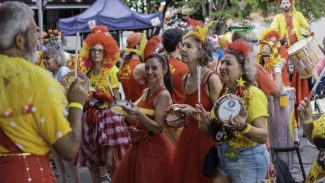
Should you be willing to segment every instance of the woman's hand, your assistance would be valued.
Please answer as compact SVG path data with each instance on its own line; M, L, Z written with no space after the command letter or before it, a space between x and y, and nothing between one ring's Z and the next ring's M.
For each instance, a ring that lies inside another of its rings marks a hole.
M122 106L123 111L124 111L129 115L139 115L141 113L139 109L136 105L132 105L134 106L131 108L129 108Z
M236 130L241 131L246 127L247 123L247 114L245 111L245 114L243 116L239 115L238 115L234 117L231 116L230 119L230 123L231 127L235 129Z
M208 119L210 115L210 113L206 111L204 107L203 108L202 104L196 104L195 109L195 114L194 112L193 118L198 121L207 120L208 120Z
M306 96L300 103L297 109L298 109L299 115L299 117L301 121L305 121L312 118L312 109L310 101Z

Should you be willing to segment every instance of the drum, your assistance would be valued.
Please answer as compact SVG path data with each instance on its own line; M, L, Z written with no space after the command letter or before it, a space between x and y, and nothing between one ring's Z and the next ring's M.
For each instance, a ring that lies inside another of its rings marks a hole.
M114 100L110 102L110 106L109 106L112 112L113 112L119 115L124 115L128 114L121 108L124 107L130 109L130 110L134 108L135 107L133 103L123 100Z
M268 121L269 136L271 148L289 148L294 146L295 129L297 124L294 115L294 105L296 97L295 92L296 94L295 88L291 87L284 87L283 95L279 99L272 96L268 96L268 114L269 112ZM294 168L293 167L293 151L287 152L277 152L277 156L281 159L285 161L290 169Z
M320 48L319 48L318 44L314 38L313 37L309 37L309 38L304 39L297 42L291 46L289 47L288 51L289 55L289 59L297 70L301 78L308 78L312 76L312 72L315 66L324 55Z
M187 106L185 106L181 104L173 104L169 109L167 112L165 119L166 125L167 126L171 128L178 128L184 126L185 118L186 120L186 114L181 110L186 107Z
M75 79L75 72L69 72L69 73L63 76L60 81L61 85L65 88L66 91L68 91L70 86ZM78 72L77 77L79 80L83 89L88 93L89 93L90 89L90 85L89 80L87 76L83 74Z
M233 94L227 94L225 95L224 95L218 99L216 101L214 105L214 112L217 120L218 120L224 123L225 126L230 126L230 118L231 116L234 117L238 115L244 116L245 112L245 109L243 101L237 96Z

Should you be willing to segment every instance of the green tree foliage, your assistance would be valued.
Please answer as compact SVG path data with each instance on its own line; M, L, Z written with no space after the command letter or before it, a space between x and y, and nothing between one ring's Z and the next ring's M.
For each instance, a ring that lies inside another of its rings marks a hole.
M209 17L213 19L223 20L230 19L238 20L247 18L252 12L260 12L263 16L267 16L272 15L281 11L277 5L277 0L188 0L183 2L183 4L194 9L192 11L192 16L203 21L203 17ZM325 16L325 0L296 0L296 9L303 13L307 19L311 22ZM205 16L203 12L208 12ZM200 5L204 2L204 6ZM202 8L207 8L203 11Z

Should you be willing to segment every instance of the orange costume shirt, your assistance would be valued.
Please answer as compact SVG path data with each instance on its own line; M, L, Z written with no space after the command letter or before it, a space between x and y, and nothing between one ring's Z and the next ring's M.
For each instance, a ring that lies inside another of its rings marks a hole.
M123 65L118 74L120 82L122 84L125 95L125 100L134 102L141 97L143 89L147 88L147 84L144 85L139 83L135 80L133 76L135 67L139 64L142 63L137 59L132 59L128 61Z
M189 72L188 66L180 60L176 58L170 58L169 61L170 70L172 75L173 80L174 90L172 95L172 99L173 103L178 104L176 103L180 104L184 103L185 98L185 94L182 89L182 87L181 80L184 75Z
M265 94L266 95L268 95L277 90L277 87L275 83L269 76L265 70L263 66L258 63L255 64L257 72L256 73L256 79L258 86L258 88L262 90Z

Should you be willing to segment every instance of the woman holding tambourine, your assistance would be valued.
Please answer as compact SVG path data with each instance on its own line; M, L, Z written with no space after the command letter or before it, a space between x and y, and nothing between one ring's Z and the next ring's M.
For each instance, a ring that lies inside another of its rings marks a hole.
M164 111L171 105L171 93L173 90L172 83L168 59L163 55L158 53L154 53L147 57L145 63L145 73L149 86L143 92L141 97L136 101L132 107L127 107L123 106L123 110L127 113L125 116L129 126L129 130L132 144L128 149L121 162L112 180L112 183L164 183L168 182L170 168L174 151L174 147L173 145L162 132L164 125Z
M255 78L255 67L253 61L256 59L250 57L248 44L238 40L230 44L228 48L225 52L224 58L221 60L220 73L224 86L222 93L219 98L215 103L210 115L204 109L197 105L197 111L202 112L201 129L206 132L213 133L213 138L217 143L217 150L218 158L217 169L218 174L214 181L219 182L231 182L235 183L246 182L260 182L264 181L268 171L269 155L264 144L268 138L267 121L268 114L267 105L267 98L261 90L254 86Z

